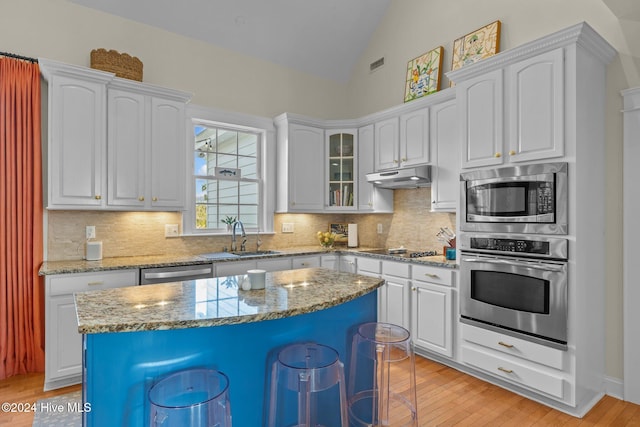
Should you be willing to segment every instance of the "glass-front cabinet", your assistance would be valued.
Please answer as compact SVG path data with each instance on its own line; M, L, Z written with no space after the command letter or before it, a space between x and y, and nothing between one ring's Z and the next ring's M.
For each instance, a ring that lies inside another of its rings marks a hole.
M356 210L357 208L357 143L357 132L354 128L347 130L335 130L326 132L327 185L326 206L329 209L344 210Z

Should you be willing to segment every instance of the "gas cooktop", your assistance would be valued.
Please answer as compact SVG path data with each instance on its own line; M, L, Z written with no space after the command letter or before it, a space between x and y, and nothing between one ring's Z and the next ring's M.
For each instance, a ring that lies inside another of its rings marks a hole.
M364 250L360 252L366 253L386 255L397 257L408 258L416 258L432 256L438 255L437 251L424 251L410 250L402 248L397 248L393 249L382 249Z

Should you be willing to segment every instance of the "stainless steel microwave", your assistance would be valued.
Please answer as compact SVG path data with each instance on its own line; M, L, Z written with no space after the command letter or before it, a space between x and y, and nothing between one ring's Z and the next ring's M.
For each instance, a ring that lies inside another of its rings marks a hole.
M567 213L568 198L567 193L567 163L546 163L472 171L460 174L461 188L461 214L460 227L461 231L552 234L568 234Z

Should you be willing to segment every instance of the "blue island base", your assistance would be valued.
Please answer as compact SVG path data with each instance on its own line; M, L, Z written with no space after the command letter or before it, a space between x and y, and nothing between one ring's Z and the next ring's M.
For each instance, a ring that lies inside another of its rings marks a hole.
M173 372L193 368L219 369L229 377L232 420L235 427L251 427L265 425L270 367L279 349L294 342L314 341L335 348L348 371L351 335L360 323L376 321L376 292L372 292L352 301L311 313L275 320L210 327L132 332L92 334L84 335L85 347L83 393L83 402L90 404L91 410L84 413L83 425L93 427L122 426L135 427L148 425L149 404L147 397L148 391L155 382Z

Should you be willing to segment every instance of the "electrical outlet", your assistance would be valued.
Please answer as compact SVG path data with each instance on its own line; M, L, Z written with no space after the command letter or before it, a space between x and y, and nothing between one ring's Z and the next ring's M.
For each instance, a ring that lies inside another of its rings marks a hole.
M377 223L377 234L382 234L383 232L383 226L380 222L378 225Z
M92 239L96 237L96 233L95 226L86 226L86 239Z
M294 231L294 223L282 223L282 233L293 233Z
M177 224L165 224L165 237L178 237L179 235L179 225Z

